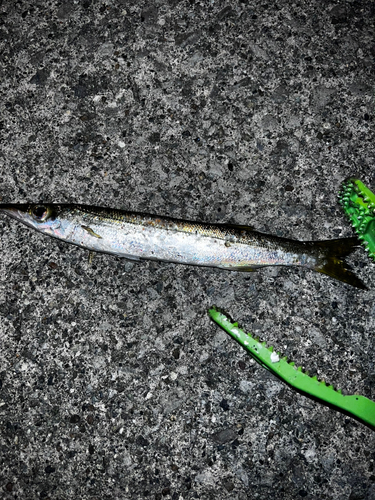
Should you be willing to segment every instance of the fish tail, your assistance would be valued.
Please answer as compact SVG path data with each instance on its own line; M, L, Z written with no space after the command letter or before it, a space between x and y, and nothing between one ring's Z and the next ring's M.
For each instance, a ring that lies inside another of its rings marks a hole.
M350 266L346 263L344 259L358 248L360 244L357 238L353 237L354 238L345 238L316 242L313 243L314 247L318 249L320 256L319 262L314 269L319 272L358 288L366 290L368 289L364 283L353 273Z

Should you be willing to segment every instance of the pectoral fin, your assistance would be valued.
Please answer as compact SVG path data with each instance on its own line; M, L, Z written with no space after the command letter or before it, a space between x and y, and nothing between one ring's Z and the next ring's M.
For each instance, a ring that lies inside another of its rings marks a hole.
M90 235L99 239L102 239L102 237L94 231L94 230L87 226L83 225L81 225L82 228L90 234Z

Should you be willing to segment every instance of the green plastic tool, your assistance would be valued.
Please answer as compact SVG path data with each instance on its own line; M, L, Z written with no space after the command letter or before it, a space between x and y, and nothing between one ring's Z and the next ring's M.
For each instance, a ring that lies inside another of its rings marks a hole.
M343 183L342 188L339 194L339 202L343 208L358 235L359 240L363 243L370 256L375 260L375 194L372 192L358 179L350 178Z
M328 386L324 381L320 381L315 377L310 377L307 372L303 372L301 367L296 367L294 362L288 362L287 357L282 357L280 353L274 351L273 347L267 347L265 342L260 342L258 338L254 338L249 334L240 329L237 323L232 323L228 317L214 307L208 311L211 318L221 327L242 345L256 361L296 390L334 408L355 418L375 430L375 402L361 395L343 395L340 390L335 390L332 385Z

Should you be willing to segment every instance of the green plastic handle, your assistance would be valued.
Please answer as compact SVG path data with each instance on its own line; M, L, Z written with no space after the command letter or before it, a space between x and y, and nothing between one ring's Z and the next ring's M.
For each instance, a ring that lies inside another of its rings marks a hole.
M359 238L368 252L370 257L375 260L375 194L358 179L350 178L343 183L339 196L339 202L351 222L353 227L357 233Z
M315 377L310 377L307 372L303 372L301 367L296 367L293 362L288 362L287 357L281 357L280 353L274 351L273 347L267 347L265 342L261 342L239 328L237 323L232 323L224 314L213 307L208 312L211 318L221 327L241 344L251 355L255 360L298 391L302 392L355 417L375 430L375 402L361 395L343 395L341 391L337 391L330 385L328 387L324 381L320 381Z

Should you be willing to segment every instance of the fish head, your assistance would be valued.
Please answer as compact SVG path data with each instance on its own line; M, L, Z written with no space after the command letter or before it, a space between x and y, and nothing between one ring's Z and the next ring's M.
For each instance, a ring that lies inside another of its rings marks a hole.
M30 227L42 232L53 234L57 228L61 225L59 214L61 210L58 205L48 204L2 204L0 207L0 212L9 216L17 220Z

